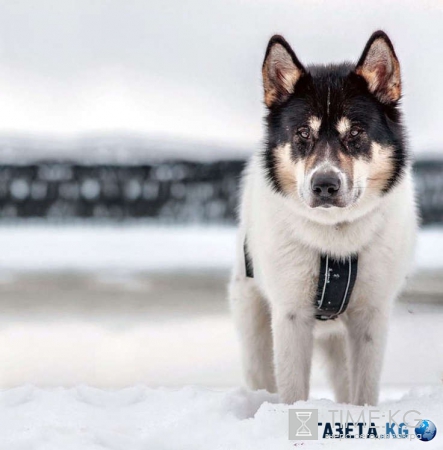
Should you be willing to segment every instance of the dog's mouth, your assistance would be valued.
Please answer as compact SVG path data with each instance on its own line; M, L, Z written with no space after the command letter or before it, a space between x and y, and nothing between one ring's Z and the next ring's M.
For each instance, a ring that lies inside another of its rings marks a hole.
M315 199L308 205L312 208L318 208L329 209L334 207L339 208L343 208L347 206L346 203L340 201L334 200L319 200Z
M344 208L348 206L348 203L338 199L320 199L314 198L309 201L308 206L313 209L323 209L340 208Z
M361 190L357 188L353 191L353 195L351 192L329 197L323 197L311 195L305 196L302 191L299 194L300 198L305 205L310 209L327 210L332 210L336 208L344 209L353 207L359 200L362 194Z

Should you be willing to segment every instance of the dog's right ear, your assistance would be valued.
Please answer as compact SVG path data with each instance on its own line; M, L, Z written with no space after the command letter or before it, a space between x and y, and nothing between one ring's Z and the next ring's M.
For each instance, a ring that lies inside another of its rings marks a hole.
M264 100L267 107L270 108L275 105L280 104L287 100L294 91L295 85L305 72L304 68L298 59L290 46L282 36L276 35L270 39L266 52L262 68L264 91Z

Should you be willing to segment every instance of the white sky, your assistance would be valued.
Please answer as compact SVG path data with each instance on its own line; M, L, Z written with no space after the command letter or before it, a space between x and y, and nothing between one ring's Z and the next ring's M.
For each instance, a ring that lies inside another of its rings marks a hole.
M62 0L24 0L18 1L2 0L0 4L0 133L21 132L45 135L70 136L90 132L131 132L182 137L252 146L261 139L263 114L260 69L268 38L275 32L282 33L289 40L300 59L306 63L357 60L372 31L382 27L391 36L402 64L404 83L406 117L410 130L410 140L415 151L437 150L443 142L440 132L443 122L442 102L443 98L443 1L399 1L241 0L149 0Z

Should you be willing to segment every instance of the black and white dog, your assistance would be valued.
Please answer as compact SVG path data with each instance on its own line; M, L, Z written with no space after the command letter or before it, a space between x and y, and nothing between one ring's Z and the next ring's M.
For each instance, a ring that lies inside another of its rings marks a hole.
M379 383L391 307L403 284L413 252L417 223L414 193L399 105L401 94L400 66L390 38L380 30L371 36L358 63L304 67L282 36L273 36L267 48L262 69L266 115L266 148L252 157L244 174L241 206L237 261L230 286L230 303L240 337L246 381L251 388L278 392L283 402L290 403L308 398L311 362L314 344L324 351L329 363L329 376L338 402L375 405L378 401Z

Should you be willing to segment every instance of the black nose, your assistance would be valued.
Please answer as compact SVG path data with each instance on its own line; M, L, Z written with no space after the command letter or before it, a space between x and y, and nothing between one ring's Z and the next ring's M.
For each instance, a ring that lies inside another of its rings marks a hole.
M315 173L312 178L311 185L312 192L317 196L323 198L329 198L335 196L339 190L341 184L340 179L337 173L333 172L322 172L318 173Z

